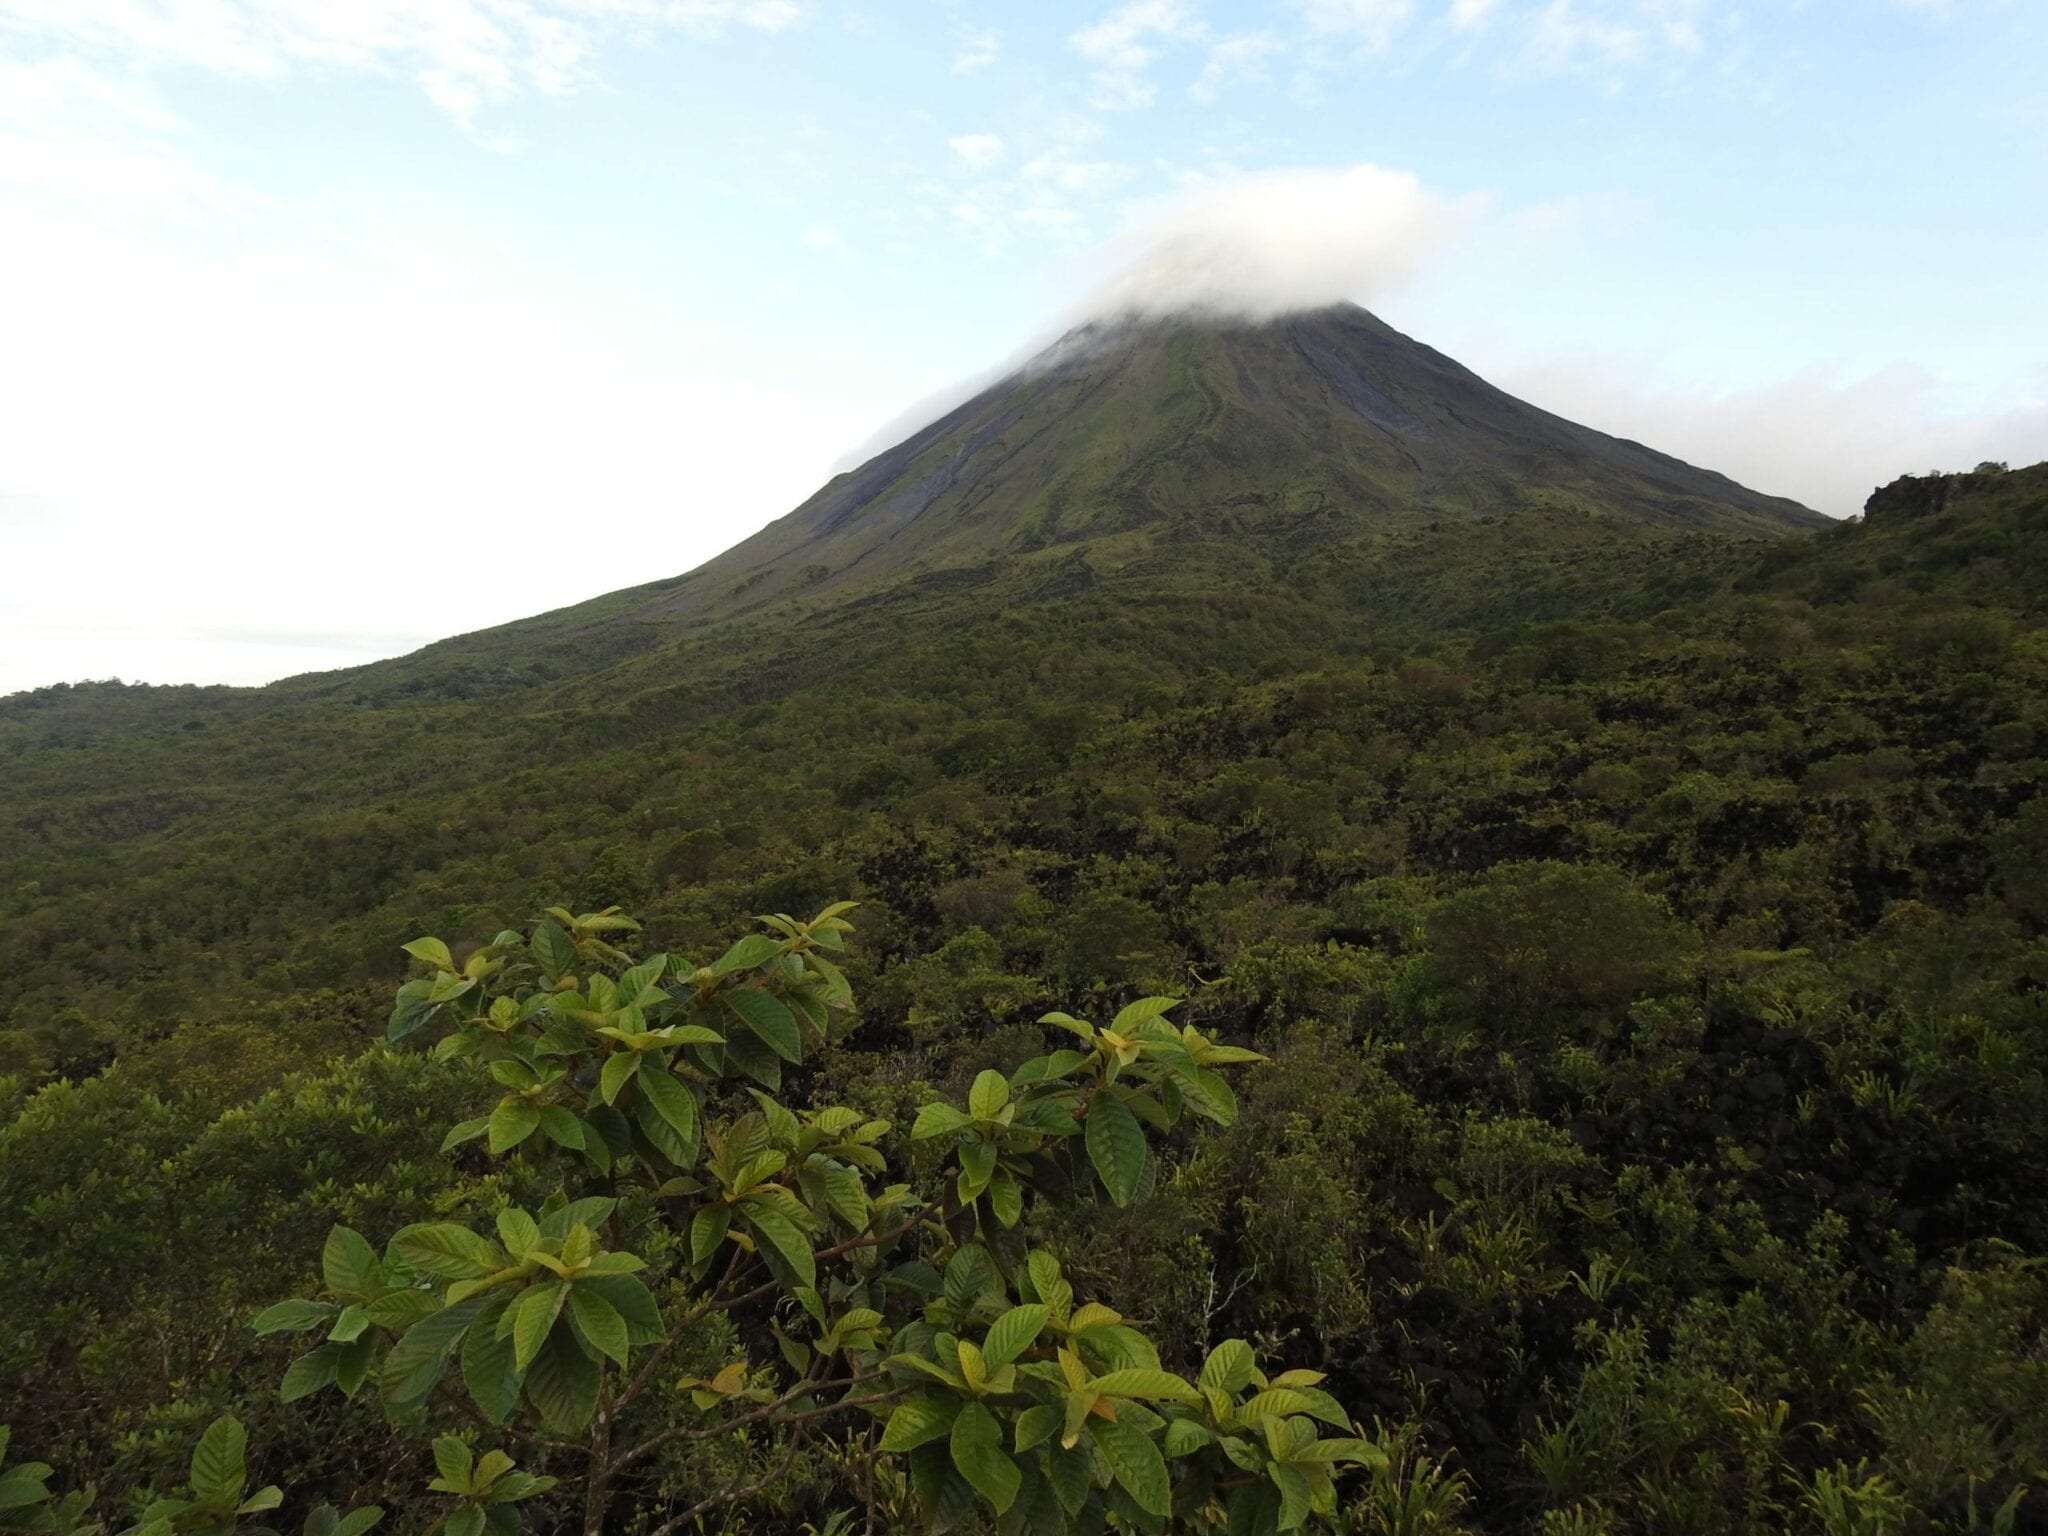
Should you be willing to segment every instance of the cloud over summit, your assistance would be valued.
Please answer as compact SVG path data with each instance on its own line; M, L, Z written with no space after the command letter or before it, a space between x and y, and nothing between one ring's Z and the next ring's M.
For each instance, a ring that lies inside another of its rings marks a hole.
M1103 248L1092 263L1100 274L1069 314L1070 321L1194 312L1260 320L1348 300L1368 302L1414 276L1456 233L1466 214L1461 204L1430 191L1412 174L1360 163L1345 168L1276 170L1203 182L1156 208Z

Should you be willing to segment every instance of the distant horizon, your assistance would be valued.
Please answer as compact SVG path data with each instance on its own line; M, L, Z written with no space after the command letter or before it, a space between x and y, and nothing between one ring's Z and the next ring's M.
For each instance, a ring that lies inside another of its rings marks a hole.
M28 577L0 598L0 693L91 675L246 683L364 662L700 564L801 502L839 463L1092 305L1222 302L1253 312L1349 297L1533 405L1840 517L1897 474L2048 458L2048 317L2036 294L2048 247L2048 107L2031 75L2048 48L2048 10L1990 0L1873 0L1753 14L1721 0L1056 0L1023 16L950 0L914 9L804 0L386 0L366 9L220 0L200 19L166 0L0 1L0 412L14 439L0 464L0 550Z

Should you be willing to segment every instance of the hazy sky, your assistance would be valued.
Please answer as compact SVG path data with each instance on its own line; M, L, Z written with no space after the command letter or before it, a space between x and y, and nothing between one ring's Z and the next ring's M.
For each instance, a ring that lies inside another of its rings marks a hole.
M360 661L689 568L799 501L848 453L919 399L1016 354L1089 301L1192 297L1255 308L1348 295L1536 402L1842 514L1897 472L2048 457L2048 4L2029 0L1317 0L1289 4L772 0L0 0L0 691L76 677L248 682Z

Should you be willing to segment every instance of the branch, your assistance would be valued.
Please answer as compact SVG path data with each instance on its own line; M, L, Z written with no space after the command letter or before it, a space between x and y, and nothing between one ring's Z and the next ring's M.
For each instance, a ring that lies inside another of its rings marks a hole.
M770 1470L752 1483L712 1495L667 1520L649 1532L647 1536L669 1536L684 1524L720 1506L750 1498L780 1479L794 1463L803 1443L803 1432L800 1428L792 1437L785 1456Z
M665 1338L657 1345L630 1382L619 1395L612 1408L615 1417L627 1407L651 1381L658 1366L679 1341L689 1326L720 1306L720 1294L733 1279L741 1267L747 1254L736 1245L725 1272L708 1295L672 1326Z
M739 1270L745 1253L736 1246L733 1258L716 1287L672 1327L667 1337L658 1345L616 1401L613 1410L615 1419L649 1384L657 1367L681 1338L686 1328L714 1310L730 1310L760 1299L777 1290L782 1283L772 1278L737 1296L723 1297L721 1293ZM922 1206L906 1220L885 1232L859 1235L817 1252L815 1259L821 1261L840 1257L856 1250L884 1245L906 1235L941 1205L933 1201Z
M622 1467L665 1444L679 1440L700 1440L730 1433L772 1417L792 1401L836 1388L853 1386L876 1379L880 1372L866 1372L842 1378L822 1380L803 1379L782 1395L742 1415L713 1424L675 1426L660 1432L638 1446L620 1455L612 1465ZM791 1423L867 1404L897 1394L893 1392L862 1398L848 1399L786 1416L779 1423Z

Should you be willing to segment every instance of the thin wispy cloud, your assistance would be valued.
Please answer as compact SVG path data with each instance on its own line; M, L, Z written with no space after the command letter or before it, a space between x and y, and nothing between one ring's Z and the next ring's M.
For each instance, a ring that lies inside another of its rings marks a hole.
M1000 53L1000 40L994 32L980 32L963 39L953 59L951 67L954 73L967 74L979 72L996 62Z
M1208 29L1190 7L1177 0L1129 0L1098 21L1073 33L1069 46L1092 66L1091 103L1103 110L1126 110L1150 105L1156 98L1158 87L1148 74L1153 63L1169 45L1205 38Z
M1353 38L1374 49L1385 48L1406 25L1414 14L1414 0L1298 0L1298 7L1312 31Z
M528 93L560 97L588 81L604 40L617 28L668 28L703 37L740 29L774 34L795 27L808 15L800 0L414 0L212 0L201 6L178 0L0 0L0 41L141 68L181 68L240 78L274 80L301 68L348 69L410 80L458 124L472 129L484 108Z
M999 135L989 132L980 132L951 137L947 143L957 158L967 167L974 170L986 170L1003 159L1005 151L1004 141Z
M1258 32L1221 38L1210 45L1204 67L1188 90L1194 100L1206 102L1217 99L1225 87L1237 82L1260 82L1269 78L1269 62L1287 52L1287 43L1270 33Z

